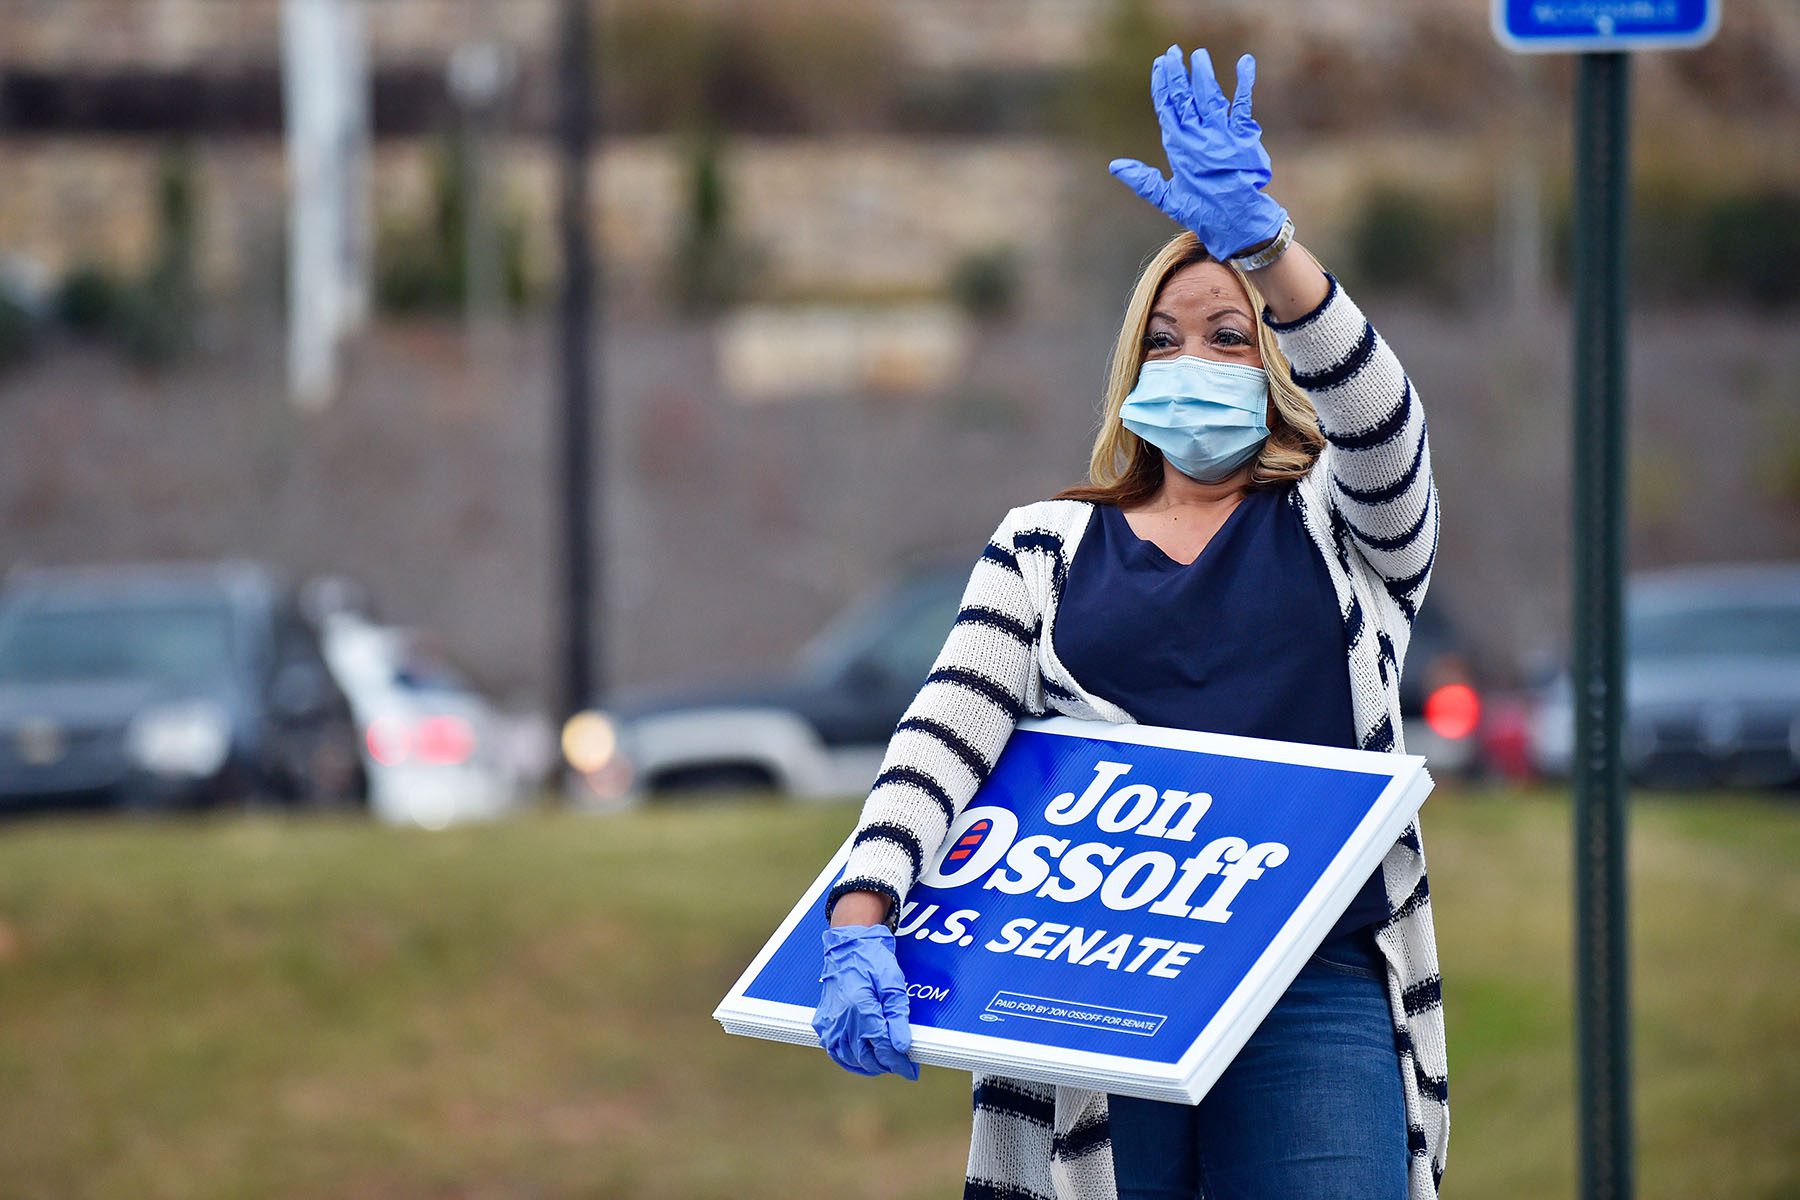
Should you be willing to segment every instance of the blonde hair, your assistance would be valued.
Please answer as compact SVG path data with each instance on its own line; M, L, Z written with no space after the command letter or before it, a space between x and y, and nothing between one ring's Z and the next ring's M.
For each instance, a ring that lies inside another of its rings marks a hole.
M1151 311L1165 283L1176 271L1198 263L1215 261L1192 232L1184 231L1173 237L1149 258L1133 286L1111 358L1098 430L1090 454L1087 484L1066 488L1055 497L1127 505L1147 499L1162 483L1163 457L1160 451L1123 426L1118 413L1136 382L1145 357L1143 343ZM1325 445L1316 411L1306 393L1293 381L1288 361L1279 349L1274 332L1261 317L1265 301L1246 273L1229 263L1223 264L1243 285L1255 315L1256 343L1266 372L1273 411L1269 434L1252 468L1250 488L1267 487L1298 479L1309 472Z

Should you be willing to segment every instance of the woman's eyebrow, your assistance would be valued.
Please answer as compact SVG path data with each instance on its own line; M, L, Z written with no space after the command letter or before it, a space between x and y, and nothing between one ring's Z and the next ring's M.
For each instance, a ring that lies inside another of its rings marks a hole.
M1214 310L1207 314L1205 318L1207 322L1216 322L1228 315L1233 315L1248 320L1248 315L1243 309L1231 305L1227 305ZM1149 315L1149 320L1161 320L1173 325L1179 326L1180 322L1174 315L1165 310L1155 309Z

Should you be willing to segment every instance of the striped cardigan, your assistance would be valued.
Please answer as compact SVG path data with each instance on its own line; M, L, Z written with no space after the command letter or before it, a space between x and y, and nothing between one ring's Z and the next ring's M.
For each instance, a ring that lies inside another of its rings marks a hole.
M1020 717L1053 714L1129 723L1131 714L1083 688L1058 659L1053 636L1060 591L1093 509L1086 501L1048 500L1009 510L974 567L955 623L922 688L897 724L861 816L844 876L827 897L827 909L846 890L873 890L893 900L891 920L958 813L987 776ZM1333 277L1326 299L1311 313L1285 324L1263 312L1300 386L1315 404L1328 443L1314 467L1290 494L1327 567L1345 627L1358 744L1374 751L1401 751L1399 682L1414 615L1427 589L1437 543L1438 507L1422 411L1399 361ZM1105 1093L977 1074L965 1200L1116 1200ZM1410 1153L1409 1200L1432 1200L1442 1175L1448 1132L1446 1052L1436 951L1422 840L1415 819L1380 863L1391 913L1377 926L1376 940L1385 958L1394 1037L1402 1068Z

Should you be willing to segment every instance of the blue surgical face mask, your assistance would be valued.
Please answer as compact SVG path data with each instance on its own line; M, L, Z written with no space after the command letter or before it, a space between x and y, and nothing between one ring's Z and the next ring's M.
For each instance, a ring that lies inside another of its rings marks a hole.
M1124 426L1160 450L1170 465L1199 482L1218 482L1255 457L1269 432L1266 422L1268 383L1264 369L1190 356L1144 362L1137 384L1122 404L1119 416Z

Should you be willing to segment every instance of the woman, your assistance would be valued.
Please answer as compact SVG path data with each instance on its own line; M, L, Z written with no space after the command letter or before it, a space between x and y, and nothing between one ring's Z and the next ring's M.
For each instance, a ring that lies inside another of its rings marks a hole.
M1263 190L1271 175L1251 108L1254 60L1240 59L1236 99L1228 104L1201 49L1190 75L1176 46L1153 65L1152 91L1172 174L1122 159L1112 173L1186 228L1150 259L1131 296L1113 358L1088 484L1007 513L974 569L956 622L931 674L897 726L858 827L846 873L827 898L825 974L815 1027L832 1058L851 1071L917 1076L892 932L909 889L993 764L1020 716L1052 713L1399 752L1399 672L1435 555L1438 518L1423 416L1399 362L1344 292L1293 239L1288 216ZM1213 1200L1256 1197L1433 1198L1443 1169L1448 1117L1441 1001L1422 847L1416 822L1402 836L1249 1042L1198 1106L1177 1105L978 1075L966 1196Z

